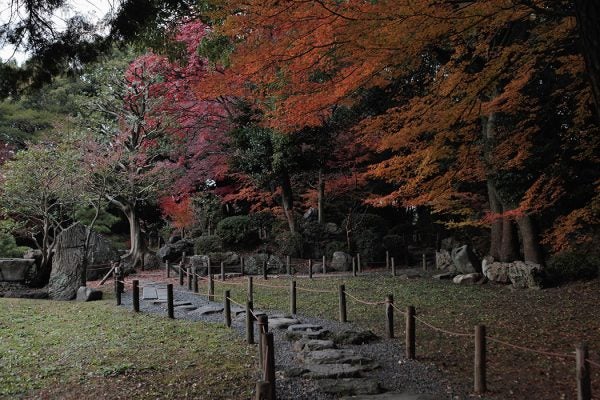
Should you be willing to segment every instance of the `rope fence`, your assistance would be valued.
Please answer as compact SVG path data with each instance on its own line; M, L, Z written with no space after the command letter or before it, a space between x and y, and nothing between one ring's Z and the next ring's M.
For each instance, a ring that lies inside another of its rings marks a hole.
M290 281L290 286L254 282L253 277L247 276L247 303L243 304L232 298L229 290L225 290L223 295L225 322L227 326L231 326L231 303L246 310L246 333L248 344L254 344L254 323L257 322L259 327L259 353L264 380L257 384L257 393L274 395L274 371L272 377L270 368L274 370L274 365L269 364L272 348L268 344L268 320L266 315L255 313L253 309L253 286L290 291L290 313L296 315L296 291L311 293L339 295L340 322L346 322L346 296L360 304L377 307L385 306L385 325L388 338L394 338L394 327L393 316L395 311L404 316L406 323L405 336L406 358L415 360L416 336L416 322L432 330L449 336L471 338L475 343L474 388L475 393L479 394L487 392L486 379L486 343L488 342L518 350L544 356L565 359L576 359L578 400L591 400L591 395L586 397L586 393L591 393L590 365L600 368L600 363L589 359L587 346L583 344L579 345L574 353L563 353L540 350L516 344L491 336L487 336L485 326L477 325L472 333L452 331L437 326L416 315L414 307L408 306L405 311L393 303L393 295L387 295L385 301L373 301L355 296L347 290L344 285L339 285L338 290L317 289L297 286L295 280ZM179 284L183 286L183 275L188 277L188 292L176 291L183 293L190 293L192 286L192 278L209 282L208 293L199 293L195 283L193 294L201 296L208 296L209 300L214 300L214 283L244 287L246 283L239 281L225 280L224 269L221 265L222 280L214 280L210 265L207 269L208 276L203 276L197 272L196 268L187 268L182 265L167 266L167 278L172 267L179 275ZM120 268L116 268L114 273L117 296L117 305L121 304L120 294L125 286L129 287L133 284L126 281ZM173 319L173 284L167 284L169 317ZM134 281L133 288L139 297L138 281ZM391 265L393 270L393 257L391 263L386 259L387 266ZM139 311L139 298L138 299L137 311ZM134 311L137 304L134 300ZM288 261L288 267L292 265ZM264 273L263 279L267 279Z

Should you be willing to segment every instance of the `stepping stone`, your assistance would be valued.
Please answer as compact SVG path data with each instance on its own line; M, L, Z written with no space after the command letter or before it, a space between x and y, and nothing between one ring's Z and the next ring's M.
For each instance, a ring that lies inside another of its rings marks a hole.
M182 305L180 306L173 307L177 310L186 311L193 311L197 309L199 307L192 305Z
M244 314L245 316L246 309L238 306L232 305L231 308L232 315L236 316L240 314Z
M223 306L219 306L207 305L199 308L198 308L192 312L193 314L202 315L207 315L219 313L223 312L224 308Z
M144 286L142 292L142 299L144 300L148 300L157 299L158 297L156 288L151 286Z
M159 305L168 303L167 302L167 300L156 300L152 302L155 305Z
M174 307L186 306L187 305L192 305L192 303L191 302L181 301L174 301L173 306L174 304Z
M167 299L167 289L165 288L156 288L158 301L159 300L163 300L166 301Z
M343 378L341 379L326 379L319 381L318 385L323 392L339 396L351 396L360 395L377 394L382 392L382 389L377 381L366 378Z
M368 330L363 331L349 330L345 330L340 332L334 333L332 338L336 344L349 344L356 345L368 343L372 342L378 339L378 338L372 331Z
M318 365L305 365L306 372L303 373L302 376L309 379L331 379L350 378L359 377L364 369L361 365L339 364L322 364Z
M304 339L302 339L295 342L292 347L294 351L300 352L303 351L313 351L318 350L333 349L336 347L334 342L330 340L305 339Z
M361 395L349 397L343 397L339 400L434 400L437 398L430 395L424 394L398 393L393 393L389 392L384 394L372 395Z
M308 324L295 324L288 326L288 328L287 328L289 332L298 333L313 332L322 330L322 326L318 325Z
M300 321L296 319L292 318L286 318L280 317L282 318L271 318L268 320L269 328L272 329L286 329L291 325L296 325L300 323Z
M318 350L305 353L302 353L297 357L306 364L347 364L356 365L358 364L371 369L378 367L371 359L357 354L351 350L343 349L326 349L324 350Z

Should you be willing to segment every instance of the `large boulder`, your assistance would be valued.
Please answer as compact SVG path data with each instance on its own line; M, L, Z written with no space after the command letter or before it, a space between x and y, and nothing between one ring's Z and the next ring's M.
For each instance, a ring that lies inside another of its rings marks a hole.
M118 262L120 259L120 254L109 239L98 233L92 231L90 238L88 254L88 259L87 280L97 280L102 278L110 269L113 262ZM84 244L86 228L82 226L83 230L83 239L80 243L81 247Z
M13 282L23 282L29 278L33 274L36 269L35 260L31 259L8 258L4 259L0 259L0 281Z
M169 243L160 248L156 254L160 261L163 262L168 261L172 262L180 260L184 252L186 255L190 255L194 254L194 243L187 239L182 239L173 243Z
M510 283L509 272L509 268L512 263L508 263L494 262L493 258L488 256L483 259L482 264L482 271L484 275L488 280L492 282L506 284Z
M436 263L436 268L442 270L450 272L456 271L456 267L454 265L451 255L449 251L444 249L439 250L441 251L436 251L435 261Z
M75 225L63 231L58 237L57 236L52 269L48 286L49 298L57 300L70 300L75 297L79 287L83 286L83 279L84 257L83 245L86 234L86 228L81 225Z
M262 274L262 264L266 261L267 265L267 269L268 273L273 273L277 274L285 272L285 263L278 257L274 255L270 255L265 253L259 253L245 258L245 272L248 274Z
M331 269L337 271L349 271L351 267L352 259L351 255L341 251L337 251L333 253L331 264Z
M508 272L508 276L514 288L524 289L526 288L537 289L541 289L543 278L543 270L541 265L531 262L516 261L510 264Z
M481 273L481 262L473 252L469 245L465 245L460 247L454 248L451 253L452 260L457 272L464 274L475 273Z

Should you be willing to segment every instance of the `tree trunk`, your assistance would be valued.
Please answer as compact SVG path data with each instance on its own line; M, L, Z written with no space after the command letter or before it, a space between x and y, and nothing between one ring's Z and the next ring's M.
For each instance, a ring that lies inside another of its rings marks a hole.
M490 254L495 260L499 260L502 246L502 231L503 223L502 219L498 218L491 223L491 233ZM491 212L495 214L502 214L502 207L497 195L497 193L494 185L489 178L487 181L487 185L490 207Z
M543 265L544 263L544 259L539 242L539 239L532 216L526 215L516 220L517 221L521 235L523 245L524 261L529 261Z
M293 233L296 231L295 226L295 221L293 213L293 195L291 183L289 175L287 173L283 173L281 179L281 191L282 203L285 216L287 220L290 232Z
M514 222L510 218L504 217L502 220L502 245L500 251L500 262L511 262L519 259L518 235L516 229Z
M594 100L597 120L600 122L600 22L600 3L596 0L575 0L576 17L581 39L582 51L585 62Z
M126 207L125 213L129 222L130 230L130 250L127 256L131 261L132 266L135 268L141 261L146 249L141 230L140 220L138 215L135 209L132 205L131 207Z
M320 169L318 175L318 193L317 191L318 197L318 223L320 224L324 223L324 214L323 216L324 211L323 206L325 191L325 182L324 182L322 169Z

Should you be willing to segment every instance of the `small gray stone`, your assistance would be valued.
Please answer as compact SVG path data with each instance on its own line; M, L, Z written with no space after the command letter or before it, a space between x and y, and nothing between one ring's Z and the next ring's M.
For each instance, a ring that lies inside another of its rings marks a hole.
M468 274L458 275L452 279L455 284L460 284L465 285L474 284L476 283L483 278L483 275L479 273L470 273Z
M84 301L82 302L101 300L103 295L102 291L92 289L88 287L80 287L77 292L76 297L76 301Z
M300 321L296 319L290 318L270 318L268 322L270 330L271 329L286 329L291 325L295 325L299 324Z

